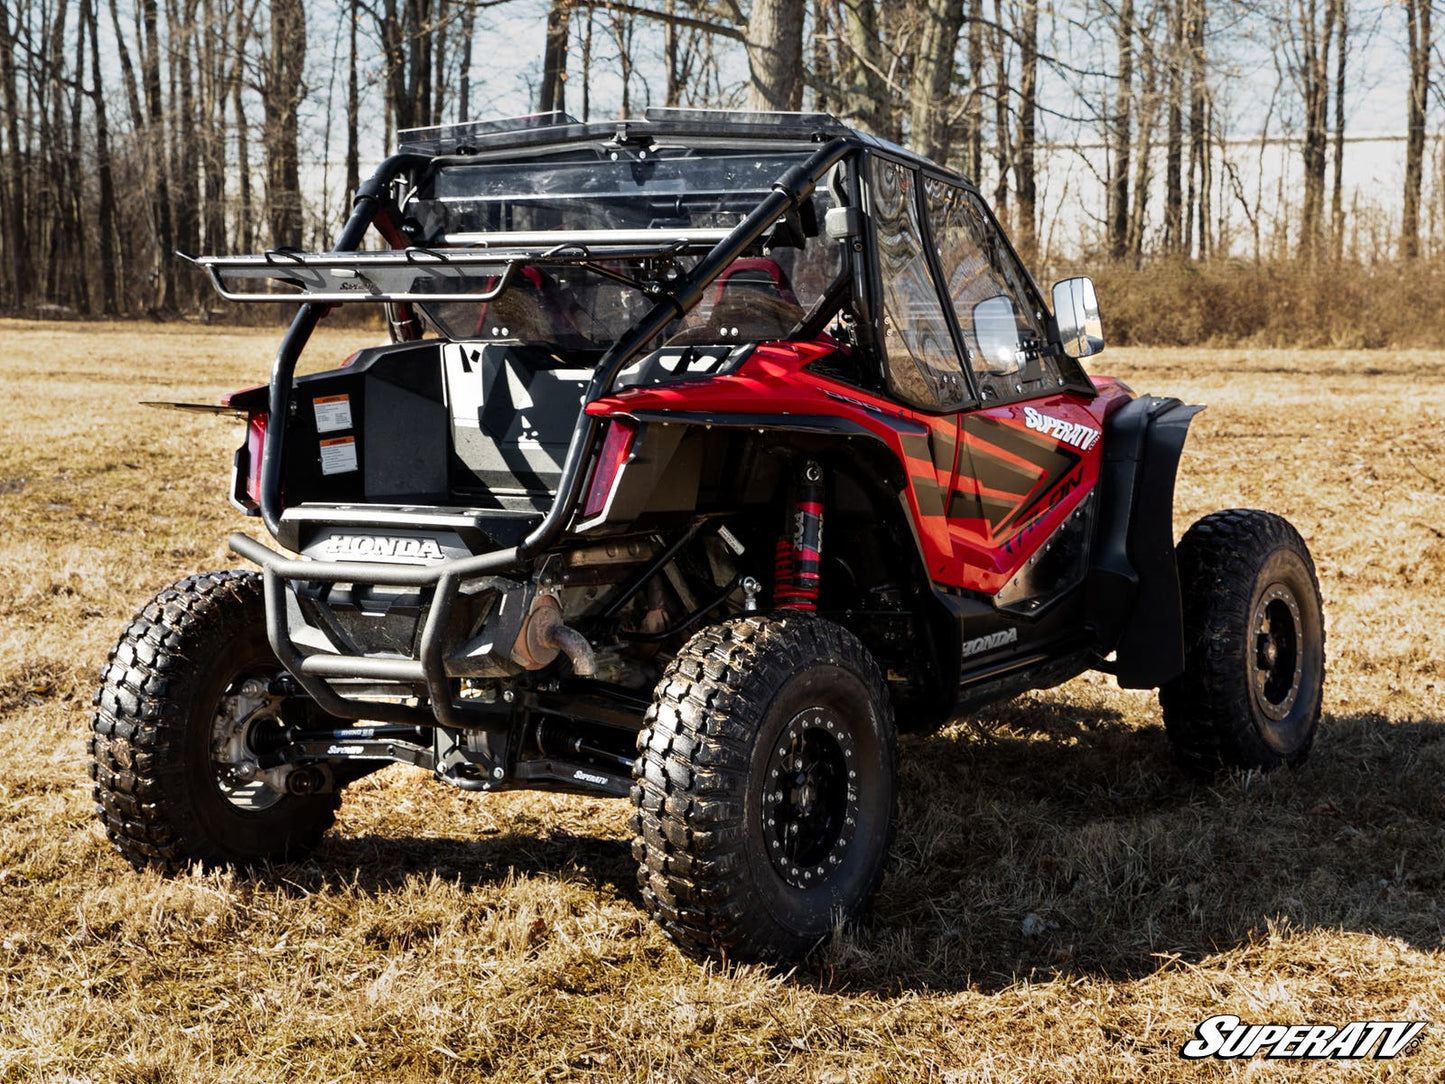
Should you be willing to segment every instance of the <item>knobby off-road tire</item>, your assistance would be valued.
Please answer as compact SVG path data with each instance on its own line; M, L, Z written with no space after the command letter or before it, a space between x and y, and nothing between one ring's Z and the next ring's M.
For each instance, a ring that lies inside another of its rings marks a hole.
M687 955L743 961L781 962L800 958L830 934L838 920L856 917L878 887L891 841L896 806L896 748L892 713L878 667L861 643L838 625L808 616L747 616L706 628L692 638L667 669L654 694L639 741L632 792L634 844L642 896L651 915Z
M111 652L97 692L89 746L97 812L117 850L136 866L173 872L197 861L208 866L249 864L297 857L312 849L332 823L340 800L337 794L292 795L279 792L258 781L242 786L218 764L216 746L228 729L225 711L237 716L238 692L249 681L256 691L281 671L265 635L261 577L251 572L225 571L192 576L160 592L137 614ZM264 710L251 713L253 727L281 725Z
M1284 764L1297 767L1308 756L1320 718L1325 646L1322 605L1315 569L1305 542L1287 520L1264 511L1233 509L1208 515L1189 528L1177 549L1182 596L1186 670L1159 691L1163 717L1178 761L1187 769L1206 776L1224 768L1272 769Z

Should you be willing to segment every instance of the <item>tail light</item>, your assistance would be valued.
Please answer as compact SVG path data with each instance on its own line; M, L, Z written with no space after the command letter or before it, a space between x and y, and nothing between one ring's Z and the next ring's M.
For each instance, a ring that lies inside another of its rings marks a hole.
M246 442L247 465L245 479L245 501L253 508L259 506L261 489L261 476L264 446L268 419L266 411L250 415L248 422Z
M619 477L622 467L630 456L636 434L636 428L632 422L621 419L613 419L608 424L608 428L598 455L583 511L583 519L591 519L606 510Z

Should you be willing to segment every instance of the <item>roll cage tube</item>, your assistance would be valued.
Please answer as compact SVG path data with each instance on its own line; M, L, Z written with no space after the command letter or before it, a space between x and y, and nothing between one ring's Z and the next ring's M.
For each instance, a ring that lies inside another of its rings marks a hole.
M302 304L281 342L274 359L269 385L268 404L269 416L276 423L267 426L262 449L259 506L263 523L274 538L280 529L281 459L286 416L289 412L296 362L318 323L333 305L307 302ZM414 154L396 154L387 158L370 178L359 187L353 202L353 211L331 251L339 253L355 252L376 218L389 185L402 170L431 162L429 156Z
M768 196L667 293L603 355L589 384L564 462L557 496L542 522L513 549L494 552L497 561L472 571L472 575L524 561L553 542L572 515L584 482L584 468L593 450L601 422L585 412L585 405L609 394L617 374L671 321L684 315L699 303L707 287L782 216L808 200L822 176L853 149L849 141L837 138L823 145L805 161L791 167L774 183ZM259 503L263 523L274 538L279 536L281 513L281 461L286 417L289 410L296 362L308 339L331 304L303 303L277 351L269 385L269 415L279 423L267 427L262 456ZM386 188L404 168L432 163L433 159L425 155L399 154L389 157L357 193L352 213L332 252L354 252L377 215Z

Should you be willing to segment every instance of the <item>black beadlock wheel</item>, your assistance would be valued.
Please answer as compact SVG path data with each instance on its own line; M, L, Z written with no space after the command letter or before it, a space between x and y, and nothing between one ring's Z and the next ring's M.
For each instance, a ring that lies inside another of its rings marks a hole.
M1301 765L1309 753L1320 719L1325 661L1323 611L1315 569L1305 542L1285 519L1266 512L1236 509L1207 515L1188 530L1177 549L1183 609L1186 671L1159 690L1166 728L1180 764L1196 772L1208 775L1222 768L1272 768Z
M89 749L97 812L117 850L137 867L176 871L192 863L238 865L300 857L314 848L333 821L340 799L338 793L288 794L282 769L259 769L256 756L279 738L287 703L271 693L272 680L282 671L265 637L262 579L252 572L228 571L192 576L162 591L136 615L111 652L96 694Z
M703 629L690 640L663 675L648 713L634 769L634 849L642 895L653 918L685 953L741 961L784 962L801 957L865 907L881 880L893 829L896 798L896 751L892 713L879 669L859 640L835 624L808 616L748 616Z

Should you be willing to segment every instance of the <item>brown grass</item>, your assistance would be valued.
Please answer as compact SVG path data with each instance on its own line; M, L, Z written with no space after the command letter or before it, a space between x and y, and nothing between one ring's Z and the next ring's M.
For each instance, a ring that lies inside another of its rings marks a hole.
M275 332L2 323L0 461L0 1081L579 1079L593 1080L1008 1081L1225 1079L1246 1066L1181 1062L1177 1052L1198 1020L1221 1011L1263 1022L1429 1019L1425 1048L1389 1063L1250 1066L1265 1079L1441 1079L1445 1052L1445 468L1445 356L1248 350L1115 350L1095 365L1143 389L1211 404L1196 423L1180 478L1178 528L1216 506L1265 506L1290 516L1314 547L1328 610L1330 670L1323 730L1312 761L1297 772L1192 785L1171 768L1154 698L1088 676L904 744L902 821L893 864L869 928L847 933L795 973L704 968L682 959L639 910L627 850L625 803L523 794L484 797L453 792L416 771L391 768L349 792L339 825L314 860L255 875L139 876L111 852L92 817L83 746L94 674L123 622L156 588L191 571L233 565L222 539L243 520L223 500L235 423L137 407L142 398L205 399L265 377ZM333 330L317 344L318 358L341 359L355 334Z
M1107 335L1115 343L1160 346L1207 344L1333 348L1445 347L1445 263L1434 261L1308 264L1300 261L1252 262L1224 260L1196 263L1160 259L1140 268L1100 262L1079 269L1096 279Z

